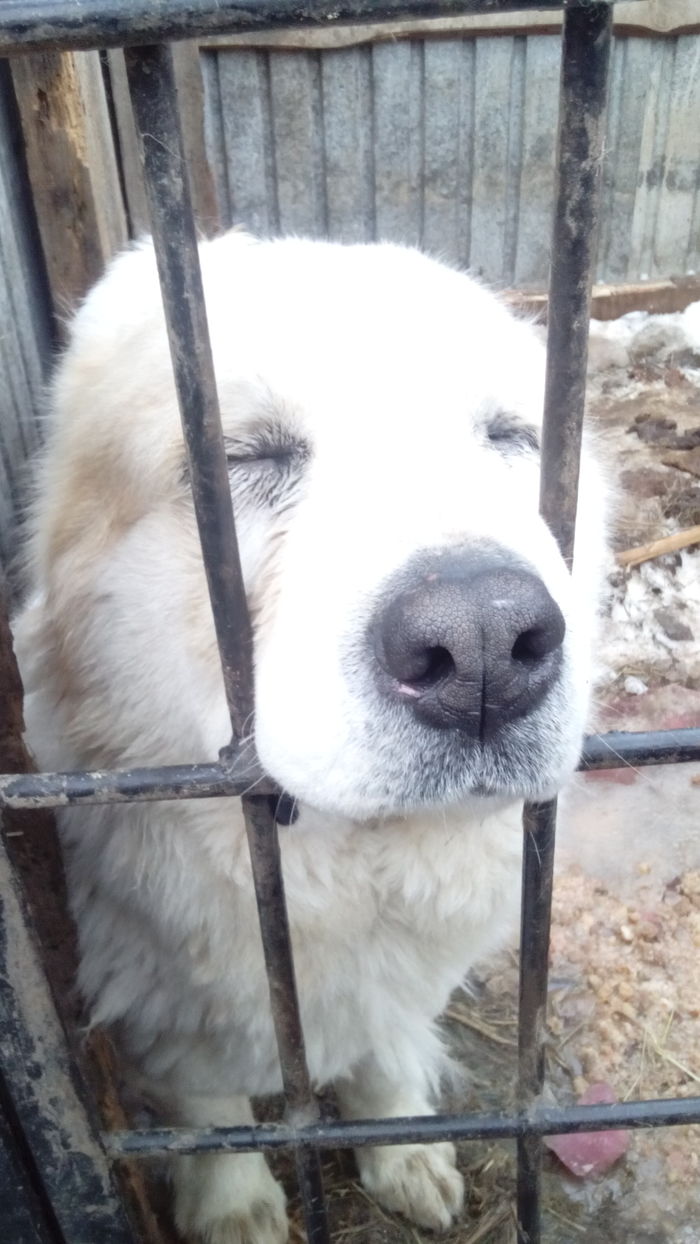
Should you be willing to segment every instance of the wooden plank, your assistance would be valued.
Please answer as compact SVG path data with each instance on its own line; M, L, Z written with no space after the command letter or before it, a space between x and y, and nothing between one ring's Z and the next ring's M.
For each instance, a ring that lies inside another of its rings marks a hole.
M219 56L219 82L231 222L244 225L262 236L277 232L279 227L270 108L269 67L266 53L250 51Z
M512 284L515 278L521 200L529 191L529 169L523 169L523 146L525 101L526 97L525 60L527 41L522 35L513 37L507 107L507 138L505 158L505 192L503 258L500 282Z
M527 38L525 54L525 75L526 89L523 101L522 156L523 177L521 183L520 205L513 281L516 286L544 286L549 266L554 195L554 172L557 110L553 103L558 98L560 67L560 41L556 38Z
M192 42L173 43L174 69L195 214L199 228L205 236L212 236L220 228L220 209L213 173L208 159L205 131L204 85L198 45ZM122 49L112 49L107 54L107 60L130 234L135 237L150 233L150 223L140 166L135 126L124 65L124 55Z
M613 67L616 97L611 103L604 171L605 193L598 266L598 278L612 283L638 280L640 273L633 265L633 230L640 178L647 97L654 59L659 46L648 40L624 40L614 44Z
M592 296L591 317L602 320L613 320L632 311L643 311L655 314L665 314L681 311L700 298L700 277L690 277L676 280L618 285L594 285ZM537 315L538 319L546 321L548 294L537 291L516 289L505 291L503 296L510 305Z
M670 90L670 102L664 156L664 165L660 172L659 199L653 253L654 272L659 275L676 274L679 250L685 248L684 259L691 244L697 245L697 239L691 239L691 234L700 166L700 40L692 35L677 39Z
M469 41L426 42L424 54L424 119L425 129L423 246L434 254L447 256L467 265L470 243L473 122L474 44Z
M477 41L474 122L474 162L471 247L469 261L471 269L491 282L502 283L505 277L510 107L511 69L513 57L513 38Z
M196 219L199 228L205 236L214 236L220 228L220 214L212 171L208 161L205 134L204 86L198 45L194 41L175 42L172 46L175 79L182 126L184 145Z
M25 396L31 412L25 430L26 439L33 447L39 440L39 411L44 399L44 388L52 346L52 332L48 287L39 242L29 183L20 147L19 119L15 109L9 65L0 65L0 221L0 282L3 292L2 324L4 341L13 345L18 386Z
M39 444L45 380L52 347L49 296L22 154L19 122L15 108L9 67L4 63L0 68L0 325L0 558L0 564L7 574L16 568L16 531L26 499L26 461Z
M369 241L374 237L375 223L374 182L371 112L371 52L364 48L325 52L321 60L327 220L328 235L342 241Z
M279 52L269 60L271 116L277 186L277 200L280 229L282 233L293 233L314 237L324 237L327 232L327 218L325 197L325 175L323 159L323 131L319 57L314 52L300 57L294 53Z
M380 44L372 48L373 84L375 205L376 237L416 245L421 245L423 230L423 45L419 43Z
M55 311L63 318L101 274L110 257L127 241L127 229L98 52L80 53L47 53L15 58L11 67L21 118L38 221Z
M671 40L658 46L650 63L641 137L637 191L632 219L629 272L640 280L669 277L669 272L658 272L655 261L654 244L657 226L661 181L663 174L671 95L669 86L672 79L675 42Z
M323 49L347 47L382 41L395 41L402 38L443 37L471 37L479 35L560 33L562 21L560 14L544 9L534 9L528 11L465 15L445 18L409 19L359 25L341 24L313 29L294 27L272 31L213 36L201 39L201 47L255 47L299 49ZM617 0L613 15L613 27L616 35L648 34L665 35L696 33L700 30L700 0Z
M223 112L219 68L222 57L212 51L201 51L200 62L203 92L204 123L203 128L207 163L211 174L220 227L224 229L232 226Z

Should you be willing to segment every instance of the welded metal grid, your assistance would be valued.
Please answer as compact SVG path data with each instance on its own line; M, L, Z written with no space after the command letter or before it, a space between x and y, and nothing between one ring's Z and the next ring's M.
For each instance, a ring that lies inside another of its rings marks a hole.
M0 56L38 50L125 46L128 79L140 143L153 232L196 511L232 727L232 740L217 763L93 773L10 775L0 778L0 807L25 809L125 801L242 795L287 1108L284 1123L241 1127L129 1130L102 1134L102 1146L109 1157L170 1153L291 1149L295 1152L309 1244L328 1241L319 1153L325 1148L506 1137L516 1138L518 1150L517 1222L519 1244L536 1244L540 1239L540 1173L543 1136L558 1133L700 1122L700 1097L554 1109L539 1104L544 1077L543 1045L556 802L525 806L519 1041L519 1101L516 1113L321 1122L310 1081L298 1008L274 812L278 792L268 779L239 760L238 742L253 704L250 627L241 576L172 67L168 40L283 25L542 8L563 10L562 64L540 508L570 565L573 555L579 459L584 399L589 304L599 207L599 183L613 0L346 0L331 6L317 0L23 0L5 0L0 10ZM700 730L590 737L580 766L588 769L678 762L700 758Z

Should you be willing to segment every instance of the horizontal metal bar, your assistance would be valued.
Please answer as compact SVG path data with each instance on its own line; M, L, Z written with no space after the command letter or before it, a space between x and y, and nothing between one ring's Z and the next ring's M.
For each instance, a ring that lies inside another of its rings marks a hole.
M604 1105L537 1108L530 1112L512 1115L488 1114L420 1116L370 1120L335 1120L301 1127L272 1123L241 1127L163 1128L108 1132L103 1134L103 1143L112 1157L174 1153L281 1150L308 1146L321 1149L485 1139L517 1138L610 1130L614 1128L641 1128L700 1123L700 1097L626 1102Z
M123 771L84 771L80 772L0 775L0 807L27 809L129 802L165 801L186 798L199 799L247 794L279 796L279 788L257 768L237 763L234 757L231 763L204 763L188 765L135 768ZM587 736L579 769L584 771L700 761L700 727L672 731L618 732Z
M531 9L564 11L564 0L338 0L337 4L324 0L137 0L2 0L0 7L0 57L21 52L115 47L287 27L373 22L407 18L451 17L472 14L490 14ZM586 7L591 0L566 0L566 7ZM602 0L612 6L615 0Z
M636 732L613 732L591 735L586 738L579 768L584 771L623 768L700 761L700 728L686 728L677 730L663 730Z
M253 788L256 794L277 793L275 785L259 774L237 774L222 763L210 763L133 769L122 771L102 771L41 774L3 775L0 779L0 806L17 809L25 809L130 802L143 802L180 799L185 797L198 799L227 796L241 796Z

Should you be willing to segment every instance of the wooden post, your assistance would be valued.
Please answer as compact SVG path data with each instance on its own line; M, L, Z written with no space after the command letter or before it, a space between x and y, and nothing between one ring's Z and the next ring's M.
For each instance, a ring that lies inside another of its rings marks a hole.
M55 313L60 323L104 270L106 263L128 240L126 218L100 61L98 52L48 53L14 57L11 67L26 148L26 156Z
M213 176L206 154L204 93L198 44L192 42L172 44L176 86L194 211L199 231L205 236L212 236L220 229L220 208L217 202ZM134 238L150 232L150 221L141 171L135 128L122 49L114 49L107 52L115 122L130 230Z

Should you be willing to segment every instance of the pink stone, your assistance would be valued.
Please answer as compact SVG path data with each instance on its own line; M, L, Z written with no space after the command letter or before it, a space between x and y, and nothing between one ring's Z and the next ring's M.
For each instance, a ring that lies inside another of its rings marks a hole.
M621 1128L603 1131L567 1134L545 1137L545 1143L573 1175L583 1178L604 1173L626 1152L629 1142L629 1133ZM579 1099L578 1105L611 1104L617 1100L611 1085L604 1083L597 1083L590 1086Z

